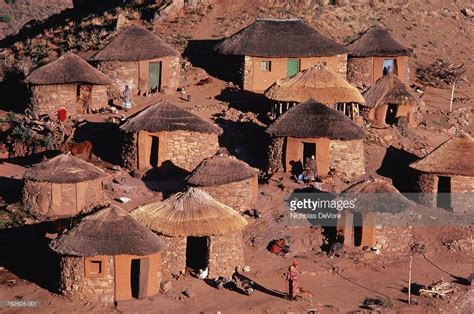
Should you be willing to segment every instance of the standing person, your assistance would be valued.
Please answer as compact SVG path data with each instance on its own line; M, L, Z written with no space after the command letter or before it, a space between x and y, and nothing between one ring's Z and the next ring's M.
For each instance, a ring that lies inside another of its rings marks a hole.
M298 293L299 295L298 276L297 261L293 259L292 265L289 267L286 278L288 285L288 299L292 301L296 300Z
M126 112L128 111L128 109L132 108L131 96L131 90L129 86L130 85L126 85L122 97L123 95L123 107Z

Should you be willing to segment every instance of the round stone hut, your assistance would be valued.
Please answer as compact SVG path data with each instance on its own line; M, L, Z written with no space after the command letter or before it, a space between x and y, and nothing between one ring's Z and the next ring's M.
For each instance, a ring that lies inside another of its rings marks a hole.
M419 174L415 190L421 193L420 197L422 202L429 206L437 207L460 213L474 213L474 205L472 201L474 190L474 163L472 159L472 155L474 151L474 140L469 134L461 134L450 139L439 146L426 156L410 165L411 168L418 170Z
M236 267L244 265L243 240L242 231L248 223L237 211L217 201L204 191L197 188L189 188L187 191L175 194L162 202L156 202L140 206L131 213L139 222L157 233L166 244L168 248L163 255L163 273L176 274L183 273L187 270L195 272L208 269L208 278L220 276L230 277L234 272Z
M58 110L62 109L66 110L67 115L73 115L86 113L90 113L98 109L103 108L108 106L107 88L111 81L106 75L93 67L80 57L74 54L69 52L54 61L35 70L24 81L30 85L31 93L29 107L35 114L55 114Z
M146 298L158 294L161 280L161 251L165 247L163 242L152 232L138 223L127 213L118 207L110 206L84 218L74 227L51 242L49 247L60 256L61 273L60 292L71 299L104 303L110 305L118 301Z
M345 79L328 68L323 63L318 63L317 65L297 73L294 76L277 81L268 89L264 93L267 98L274 101L273 112L277 117L298 103L313 99L332 108L342 112L354 121L359 115L360 107L365 101L358 89L349 84Z
M138 26L132 25L122 31L117 35L101 50L92 57L92 61L96 62L99 69L105 73L112 79L113 83L109 91L109 96L115 99L120 98L124 90L127 85L131 88L132 96L143 95L153 92L175 92L180 84L180 56L179 52L152 33L144 28Z
M376 127L388 127L389 125L400 124L402 119L406 120L403 124L409 127L416 127L415 114L416 110L424 103L409 90L408 86L394 75L390 74L381 78L371 87L363 93L366 103L362 115Z
M74 216L81 212L86 211L104 202L105 196L102 185L103 180L107 174L101 169L89 163L70 155L61 154L57 156L32 167L25 172L22 202L23 206L27 211L41 216L50 217L69 217Z
M250 208L255 201L258 193L258 169L252 168L248 164L225 152L220 152L214 156L206 159L201 162L191 174L188 178L187 181L190 186L198 187L208 193L214 198L219 201L238 211L242 212Z
M320 62L326 64L332 71L345 77L347 68L347 48L323 35L300 19L284 19L260 18L216 45L215 50L222 55L241 57L241 81L242 89L255 92L263 92L279 79L291 76Z
M345 47L349 50L347 72L347 76L350 83L362 88L372 86L378 79L387 74L393 74L397 76L404 82L408 84L410 75L409 66L409 58L412 54L411 50L405 46L396 39L385 29L374 26L365 31L363 34Z
M216 125L184 109L178 107L166 101L162 101L145 109L127 120L121 127L125 133L125 141L122 159L125 167L131 170L157 168L169 164L187 171L192 171L202 160L215 154L219 150L218 135L222 133L222 129Z
M316 173L321 176L326 176L331 168L337 173L343 174L351 178L365 174L363 141L365 135L362 129L349 118L342 113L313 100L309 100L293 107L271 124L265 132L271 136L271 142L269 150L269 166L272 172L282 169L286 172L292 171L294 166L303 164L308 159L315 155L316 167Z

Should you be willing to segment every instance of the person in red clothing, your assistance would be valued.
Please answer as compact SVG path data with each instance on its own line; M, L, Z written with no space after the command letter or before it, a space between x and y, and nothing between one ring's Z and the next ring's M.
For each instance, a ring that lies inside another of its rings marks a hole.
M297 268L298 265L296 260L293 260L292 265L289 267L286 278L288 285L288 299L292 301L296 299L299 293L298 278L298 274L299 272Z

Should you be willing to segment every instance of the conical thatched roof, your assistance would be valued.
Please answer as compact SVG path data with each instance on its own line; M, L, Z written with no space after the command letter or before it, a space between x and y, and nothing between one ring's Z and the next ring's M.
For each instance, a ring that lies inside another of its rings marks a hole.
M392 185L386 181L378 178L371 178L355 184L351 186L342 193L340 197L347 200L354 200L355 208L350 209L351 211L358 212L398 213L416 206L413 202L408 199L403 195Z
M106 173L101 169L92 164L70 155L62 154L33 166L26 171L23 178L35 181L57 183L74 183L97 179L106 175Z
M269 135L281 137L288 136L302 138L324 138L344 140L364 139L365 135L362 129L349 118L342 113L324 105L311 99L305 102L298 104L279 117L266 131Z
M179 56L179 52L159 38L151 32L139 26L132 25L121 32L116 36L100 51L94 55L92 59L96 61L130 61L149 60L169 56Z
M121 127L121 129L127 132L134 132L144 130L152 132L169 131L175 131L179 130L204 133L217 134L221 134L222 130L220 127L204 119L199 116L184 109L178 107L164 100L157 103L149 107L129 118Z
M253 23L216 45L216 51L225 55L239 55L269 57L296 57L329 56L347 53L347 50L343 46L324 36L314 29L309 26L299 19L256 19Z
M239 231L245 228L247 221L237 212L231 208L217 201L204 191L197 188L189 188L187 191L175 194L169 198L162 202L156 202L140 206L131 213L139 222L157 233L173 237L196 236L215 236L227 234Z
M353 57L362 57L385 56L409 56L412 54L411 50L402 44L396 39L385 29L374 26L365 31L361 36L347 45L346 47L349 51L349 55Z
M68 52L56 60L35 70L26 78L25 82L36 85L68 84L69 83L82 83L98 85L106 85L111 83L111 80L103 73L93 67L80 57L70 52Z
M148 229L141 225L130 215L123 210L115 206L110 206L84 218L73 228L50 243L50 248L54 251L62 255L81 256L95 256L100 255L111 256L124 254L142 256L156 253L162 250L165 246L158 236Z
M188 183L193 186L210 186L242 181L258 175L258 169L249 166L247 163L227 154L221 152L213 156L202 161L190 175L187 180Z
M420 104L421 102L409 89L407 85L394 75L390 74L382 77L375 82L376 83L363 93L365 100L365 106L372 108L379 106L391 104L400 105L409 105L416 106Z
M454 175L474 177L474 162L472 157L474 150L474 140L469 134L463 134L461 135L450 139L436 148L429 154L423 158L411 164L410 167L425 173L429 173L441 175Z
M338 103L364 103L364 99L358 89L349 84L346 80L326 67L322 63L302 71L288 78L285 78L276 82L264 92L266 97L272 100L284 102L302 102L312 98L326 105L332 105Z

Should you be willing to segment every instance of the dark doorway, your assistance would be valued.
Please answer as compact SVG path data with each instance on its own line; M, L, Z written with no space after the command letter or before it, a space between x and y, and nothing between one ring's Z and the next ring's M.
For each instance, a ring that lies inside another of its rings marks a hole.
M209 241L208 237L187 237L186 256L186 266L191 269L197 271L201 269L205 270L208 266L209 254Z
M362 242L363 224L363 217L362 213L354 213L353 217L354 235L354 246L358 247L359 246L360 246Z
M132 298L139 298L140 278L140 259L132 259L131 262L130 280L131 286L131 290Z
M389 104L387 110L385 122L390 125L392 125L396 123L397 105L393 104Z
M151 140L150 157L149 161L151 166L154 168L157 168L159 164L159 157L158 159L159 153L159 137L153 136L151 136Z
M438 177L437 198L437 207L442 208L449 210L452 210L451 203L451 177L440 176Z
M311 159L313 157L311 156L316 156L316 144L314 143L307 143L303 142L303 161L306 161L307 158Z

